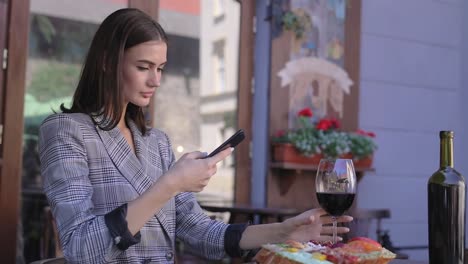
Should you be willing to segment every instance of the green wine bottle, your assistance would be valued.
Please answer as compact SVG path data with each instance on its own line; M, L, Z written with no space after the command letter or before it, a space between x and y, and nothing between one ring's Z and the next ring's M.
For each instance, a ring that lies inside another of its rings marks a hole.
M453 131L440 131L440 168L430 178L428 182L428 213L429 235L429 264L436 264L445 263L456 264L464 264L465 230L465 182L463 176L453 168Z

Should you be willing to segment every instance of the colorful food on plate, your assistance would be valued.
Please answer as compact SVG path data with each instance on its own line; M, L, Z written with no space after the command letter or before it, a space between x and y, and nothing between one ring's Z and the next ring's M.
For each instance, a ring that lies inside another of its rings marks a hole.
M371 239L363 237L357 237L348 241L348 243L338 243L333 245L328 244L321 244L313 241L304 243L293 241L288 241L284 243L263 245L261 250L257 254L254 259L258 264L272 264L276 263L285 264L385 264L394 259L396 255L383 247L377 242Z

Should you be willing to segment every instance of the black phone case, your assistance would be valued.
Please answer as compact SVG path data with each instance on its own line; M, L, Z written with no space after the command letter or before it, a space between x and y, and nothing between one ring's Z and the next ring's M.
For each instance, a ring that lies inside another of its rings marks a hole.
M237 146L240 142L244 140L245 136L244 131L241 129L240 129L233 135L223 143L217 148L204 158L212 157L221 151L229 147L233 147Z

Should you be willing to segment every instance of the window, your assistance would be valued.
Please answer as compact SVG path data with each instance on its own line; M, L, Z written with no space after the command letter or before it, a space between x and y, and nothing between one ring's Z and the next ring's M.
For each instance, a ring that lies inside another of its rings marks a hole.
M170 10L161 5L159 15L161 24L169 35L168 60L161 85L156 94L155 101L154 126L167 133L171 141L177 158L188 152L197 151L210 152L232 135L237 130L237 95L240 11L240 4L235 1L215 1L213 6L213 0L200 0L198 9L195 5L192 10L177 8L179 6L187 7L186 0L169 0L172 6ZM234 197L234 179L235 169L233 155L219 164L217 173L202 192L195 194L200 201L232 201ZM213 7L217 10L229 10L229 13L224 13L224 19L218 23L213 23Z
M213 13L213 14L215 18L216 19L220 17L224 16L225 12L224 7L224 0L214 0Z
M53 256L53 237L45 236L46 230L43 226L47 217L44 213L44 206L48 205L42 194L42 179L40 173L37 140L38 142L38 128L44 118L53 113L52 110L60 111L59 106L63 103L69 107L78 81L82 65L93 36L99 25L106 16L118 9L128 6L127 0L105 1L85 0L81 1L67 0L60 1L46 0L31 0L30 10L29 45L26 74L26 85L24 111L23 158L22 181L22 205L21 216L22 220L20 228L23 234L19 247L23 249L23 255L17 263L28 263L32 261Z
M213 52L214 64L213 62L214 69L215 89L215 93L221 93L225 91L226 87L226 80L225 57L225 41L223 40L219 40L221 41L216 41L213 45Z

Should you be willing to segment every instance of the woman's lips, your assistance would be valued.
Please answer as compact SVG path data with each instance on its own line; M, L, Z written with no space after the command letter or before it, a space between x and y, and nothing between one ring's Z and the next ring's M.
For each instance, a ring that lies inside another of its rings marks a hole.
M145 97L151 97L153 94L153 92L142 92L141 94Z

